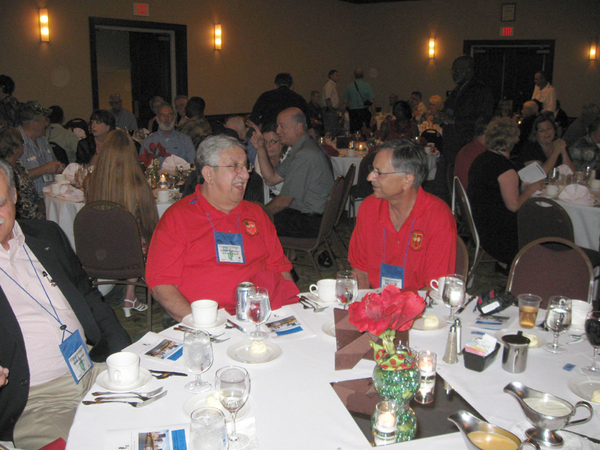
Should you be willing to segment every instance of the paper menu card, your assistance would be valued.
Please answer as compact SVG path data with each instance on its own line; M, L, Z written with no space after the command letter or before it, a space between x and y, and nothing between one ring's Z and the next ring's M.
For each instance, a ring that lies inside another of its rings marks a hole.
M534 163L527 165L522 169L517 172L522 182L527 183L534 183L541 180L545 179L547 175L539 163L535 162Z

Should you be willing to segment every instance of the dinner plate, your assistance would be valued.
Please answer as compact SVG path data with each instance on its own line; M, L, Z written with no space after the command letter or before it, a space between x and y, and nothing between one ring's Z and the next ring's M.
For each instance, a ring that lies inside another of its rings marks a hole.
M543 347L547 341L543 336L534 331L530 329L525 330L521 329L502 329L496 332L495 336L498 341L502 342L502 337L506 335L512 334L516 334L521 330L526 338L528 334L536 336L538 340L535 345L529 345L529 349L535 349Z
M99 374L96 380L99 386L106 390L114 392L123 392L130 391L143 388L147 386L152 379L152 375L148 370L144 368L140 368L138 379L133 383L129 385L122 386L113 384L109 379L108 374L106 370Z
M251 342L245 341L233 345L227 349L227 355L235 361L248 364L265 364L276 360L282 355L282 351L280 347L270 342L264 341L267 347L267 351L263 354L258 355L254 355L250 353Z
M327 335L335 338L336 337L335 330L335 323L333 322L326 322L322 327L322 331Z
M183 318L182 322L185 326L196 329L203 330L208 330L218 328L222 326L226 323L226 318L220 317L222 316L217 316L217 321L209 326L198 326L193 320L191 313Z
M194 410L210 406L220 409L224 414L227 422L231 422L231 414L222 405L218 399L218 394L213 390L207 392L195 395L190 398L184 403L183 408L184 413L189 417ZM250 408L248 400L237 413L236 420L240 420L247 416ZM214 402L209 405L206 404L206 399L212 395L216 395L216 403Z
M592 402L592 395L595 390L600 389L600 377L596 376L587 376L583 375L569 380L568 385L570 389L574 394L583 399L590 402L600 405L600 403L596 402Z
M446 319L442 317L435 315L431 314L429 315L420 317L415 320L412 326L411 330L431 332L440 330L446 327L447 323ZM438 323L436 327L432 328L425 328L424 322L425 317L433 316L438 318Z

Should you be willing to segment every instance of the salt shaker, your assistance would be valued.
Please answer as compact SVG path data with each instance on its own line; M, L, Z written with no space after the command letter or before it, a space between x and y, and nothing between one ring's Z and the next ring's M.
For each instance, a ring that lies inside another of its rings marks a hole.
M458 363L458 353L457 330L456 323L451 324L447 344L445 354L443 358L443 361L449 364L454 364Z

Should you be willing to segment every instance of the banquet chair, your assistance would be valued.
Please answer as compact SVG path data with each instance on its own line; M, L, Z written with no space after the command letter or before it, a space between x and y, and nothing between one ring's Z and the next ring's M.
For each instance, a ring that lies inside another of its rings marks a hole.
M373 152L366 155L360 163L358 171L357 184L351 187L349 197L349 216L355 218L357 213L356 203L361 201L365 198L373 193L373 188L371 183L367 179L370 173L369 168L373 163L377 153Z
M297 260L292 263L300 265L312 265L317 272L320 280L322 277L315 255L317 250L323 245L328 250L330 255L333 255L328 239L329 239L334 227L344 192L344 178L339 176L334 183L328 198L324 213L323 214L318 235L316 238L298 238L281 236L280 239L282 246L285 250L303 251L307 253L311 261L311 264L306 264ZM339 270L339 266L336 259L332 257L336 265L337 270Z
M510 269L506 292L511 292L515 297L523 293L531 293L542 297L542 307L545 308L551 296L556 295L563 295L573 299L580 299L591 302L593 293L593 284L594 278L592 266L589 259L583 251L572 242L565 239L553 237L546 237L532 241L520 250L513 261ZM544 244L554 243L553 247Z
M469 265L469 258L468 251L466 245L462 239L458 235L457 239L456 254L455 273L464 276L468 285Z
M333 229L331 235L333 245L337 247L338 249L343 251L347 251L347 247L343 241L339 236L336 230L342 217L345 210L346 205L348 201L350 190L352 187L356 171L356 165L352 163L344 177L344 189L341 202Z
M146 288L147 320L147 330L152 332L152 299L150 290L143 279L145 275L145 263L137 221L130 212L118 204L106 201L99 201L85 205L76 216L73 224L76 252L85 270L92 280L94 286L112 284L140 286ZM137 277L138 282L129 282L129 280Z
M442 152L443 148L443 139L437 130L433 129L425 129L421 134L421 138L422 138L429 143L433 143L438 151Z

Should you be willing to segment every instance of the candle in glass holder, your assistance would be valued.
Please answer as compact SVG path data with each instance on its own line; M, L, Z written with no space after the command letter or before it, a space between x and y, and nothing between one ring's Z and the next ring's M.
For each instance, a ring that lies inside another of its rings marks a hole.
M382 401L377 404L375 412L372 418L372 432L374 437L374 441L377 446L386 445L396 442L398 405L393 401Z
M433 402L434 398L434 393L436 378L436 365L437 355L433 352L428 350L419 352L418 363L421 375L421 382L420 387L414 398L416 402L423 404L428 404Z
M365 143L360 142L358 145L358 150L360 150L360 151L364 150L365 145L363 144Z
M419 367L422 377L430 377L436 374L436 353L429 351L420 351L419 354Z

